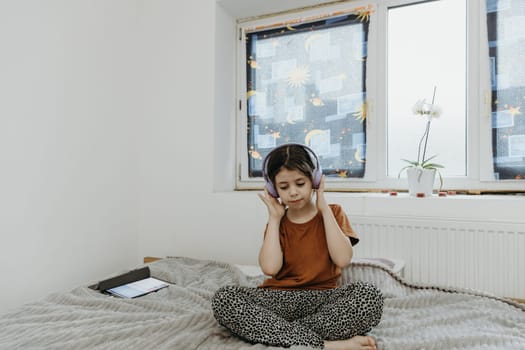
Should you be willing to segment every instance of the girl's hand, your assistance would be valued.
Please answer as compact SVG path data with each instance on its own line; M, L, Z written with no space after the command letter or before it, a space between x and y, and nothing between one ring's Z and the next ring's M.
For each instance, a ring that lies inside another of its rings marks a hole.
M268 211L269 218L274 219L278 221L282 220L281 219L285 214L285 206L276 198L271 196L267 190L265 188L265 192L264 195L259 193L258 194L258 195L267 207Z
M325 210L329 209L329 207L324 195L325 180L325 176L323 174L320 181L320 183L319 187L316 191L316 204L317 208L320 212L324 212Z

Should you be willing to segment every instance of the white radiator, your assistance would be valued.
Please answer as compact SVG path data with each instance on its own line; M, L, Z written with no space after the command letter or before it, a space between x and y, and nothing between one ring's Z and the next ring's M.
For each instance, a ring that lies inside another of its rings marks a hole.
M362 240L355 249L355 257L384 257L394 259L401 259L405 261L404 277L409 281L483 290L501 296L525 299L525 228L523 224L503 222L481 221L438 220L427 218L380 217L351 216L352 226Z

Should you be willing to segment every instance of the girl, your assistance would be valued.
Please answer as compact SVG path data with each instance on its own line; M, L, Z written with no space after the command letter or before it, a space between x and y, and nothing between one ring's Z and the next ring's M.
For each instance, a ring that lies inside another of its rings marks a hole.
M298 345L329 349L351 349L374 350L376 346L374 339L364 335L378 324L382 316L383 298L379 290L370 284L356 283L339 287L338 282L342 268L349 266L353 251L352 245L358 242L347 217L339 205L327 204L324 194L324 180L317 156L309 147L297 144L286 144L272 150L263 161L263 176L266 182L265 195L258 194L268 209L268 220L259 256L259 266L268 277L259 288L232 286L221 287L215 294L212 303L214 314L219 323L241 338L253 343L287 347Z

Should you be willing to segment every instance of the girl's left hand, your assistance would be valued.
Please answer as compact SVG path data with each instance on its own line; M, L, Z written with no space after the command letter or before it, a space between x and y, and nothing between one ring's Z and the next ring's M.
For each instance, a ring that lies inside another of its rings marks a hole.
M319 188L316 191L316 205L318 210L322 212L327 209L329 208L328 204L326 201L324 194L325 181L325 177L326 176L322 175L320 182Z

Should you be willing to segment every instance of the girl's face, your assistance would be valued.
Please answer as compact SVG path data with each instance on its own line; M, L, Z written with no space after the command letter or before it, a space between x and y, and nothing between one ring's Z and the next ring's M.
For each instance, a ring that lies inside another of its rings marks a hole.
M312 182L310 178L299 171L282 168L275 177L275 186L282 202L290 208L296 209L300 209L311 203L312 191Z

